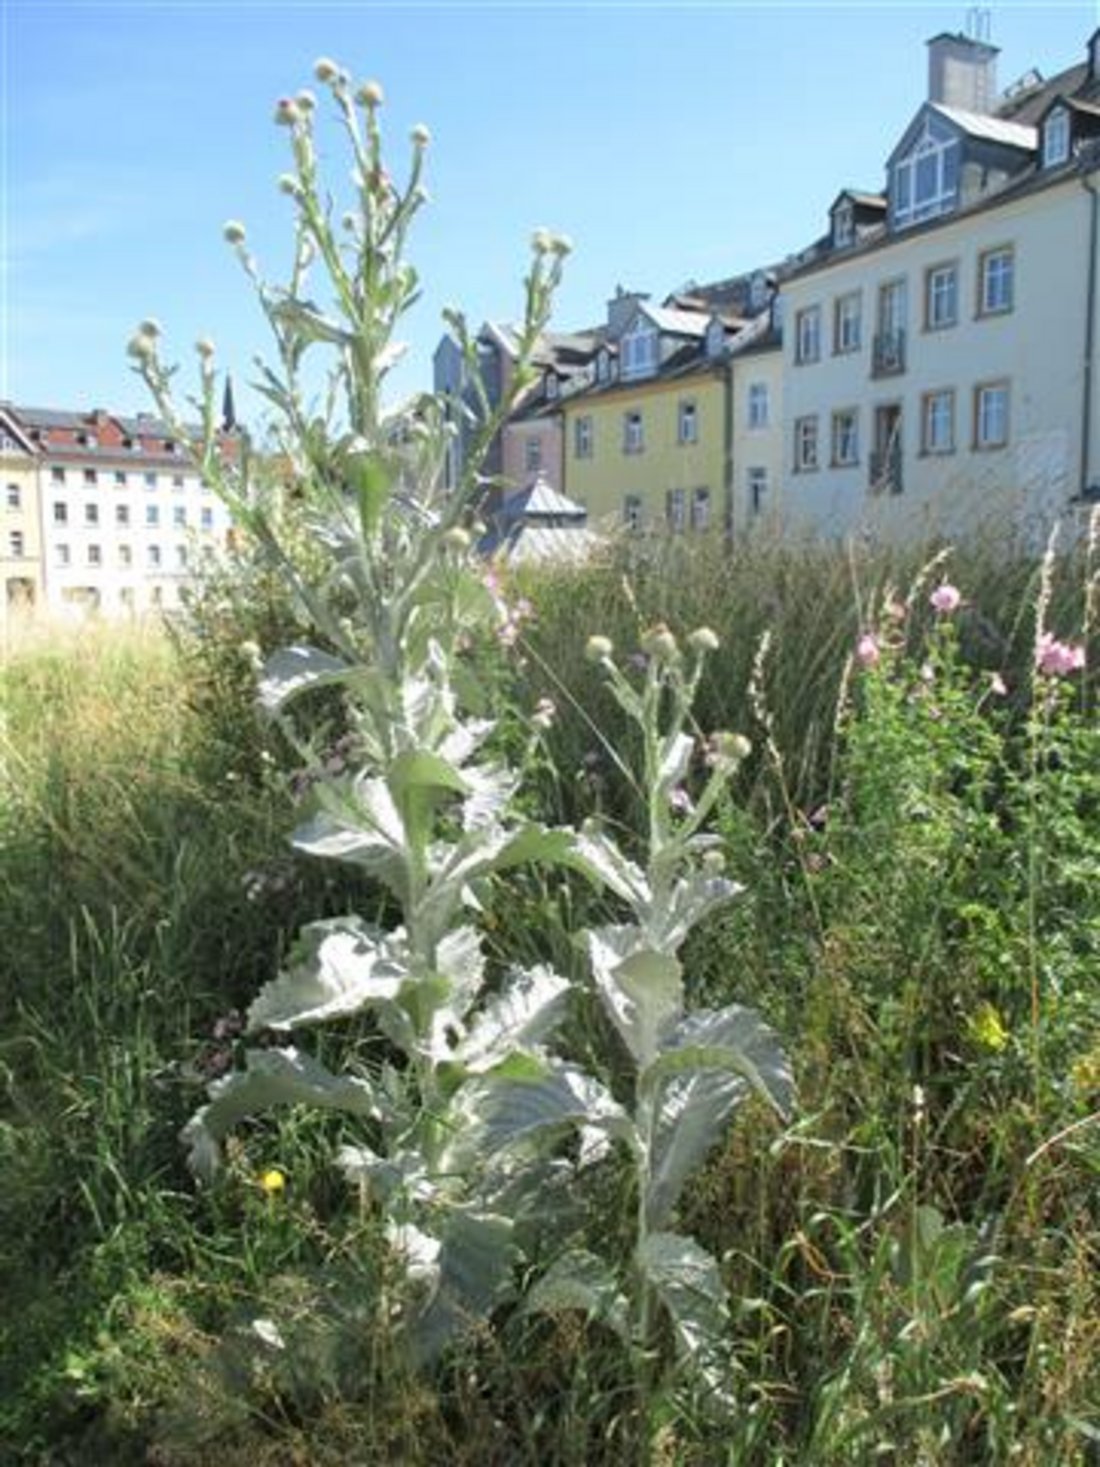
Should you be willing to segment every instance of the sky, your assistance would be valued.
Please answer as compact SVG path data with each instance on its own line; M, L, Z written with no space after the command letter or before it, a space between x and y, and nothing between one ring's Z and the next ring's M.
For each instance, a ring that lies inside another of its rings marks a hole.
M563 331L599 323L617 284L661 297L687 282L718 279L779 260L824 232L828 207L842 187L881 188L886 157L926 94L926 39L967 24L966 4L749 4L734 0L611 0L289 3L265 0L0 0L0 398L28 405L134 412L152 406L124 351L136 321L154 315L165 329L165 355L191 371L193 340L209 335L233 374L238 413L258 430L261 401L248 387L256 355L272 357L260 309L221 233L225 220L240 219L265 273L277 280L289 257L292 207L275 183L288 164L288 135L271 121L276 98L310 85L319 95L319 146L331 189L344 198L351 168L311 73L317 56L333 57L359 80L377 78L385 88L384 126L391 172L402 176L411 126L423 121L433 133L425 177L431 200L412 237L411 257L423 280L423 295L400 333L410 350L391 380L395 395L428 386L444 306L459 306L473 323L518 317L532 230L546 225L574 241L552 323ZM1100 0L1047 0L1043 4L991 3L987 8L1002 88L1034 66L1048 76L1084 58L1087 38L1100 23Z

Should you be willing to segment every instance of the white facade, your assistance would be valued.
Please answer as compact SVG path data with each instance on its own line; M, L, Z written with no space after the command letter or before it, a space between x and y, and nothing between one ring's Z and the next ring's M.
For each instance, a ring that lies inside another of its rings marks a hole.
M1076 176L1003 205L949 219L909 236L904 233L789 282L785 292L789 322L819 311L823 327L820 354L800 362L797 330L788 332L784 352L787 493L783 514L788 528L840 536L867 530L893 537L964 536L989 526L1011 525L1030 542L1043 539L1053 521L1073 514L1069 504L1100 470L1100 375L1094 370L1090 389L1091 451L1084 462L1085 372L1092 196ZM859 301L859 345L846 350L837 340L844 301Z

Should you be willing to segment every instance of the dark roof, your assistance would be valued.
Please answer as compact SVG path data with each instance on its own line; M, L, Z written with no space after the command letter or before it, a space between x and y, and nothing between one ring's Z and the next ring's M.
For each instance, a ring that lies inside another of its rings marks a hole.
M1001 101L995 110L997 117L1033 126L1052 100L1060 94L1067 97L1078 96L1083 100L1093 100L1100 91L1100 82L1089 80L1088 62L1080 62L1048 79L1040 80L1036 85Z

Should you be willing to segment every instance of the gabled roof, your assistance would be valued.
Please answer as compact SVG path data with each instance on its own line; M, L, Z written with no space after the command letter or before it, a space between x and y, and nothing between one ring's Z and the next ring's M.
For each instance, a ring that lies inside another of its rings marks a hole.
M506 520L523 519L530 521L538 519L580 521L587 519L584 507L555 489L540 472L527 488L511 493L504 499L499 518Z
M850 188L844 188L839 192L830 208L830 214L844 200L849 200L858 207L883 212L887 210L887 199L884 193L859 190Z
M1080 115L1090 120L1100 119L1100 102L1089 102L1078 98L1057 94L1050 99L1037 120L1038 127L1042 125L1048 115L1058 107L1062 107L1073 113Z
M0 430L14 441L27 453L32 455L37 452L37 446L28 438L19 422L7 404L0 404Z
M691 337L701 337L705 335L711 312L698 312L666 307L652 306L647 301L639 304L638 311L649 317L661 332L673 335Z

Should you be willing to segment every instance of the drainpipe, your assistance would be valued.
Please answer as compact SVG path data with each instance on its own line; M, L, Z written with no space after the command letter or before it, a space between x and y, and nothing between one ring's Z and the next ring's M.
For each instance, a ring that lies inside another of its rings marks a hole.
M1086 175L1082 180L1082 184L1091 196L1090 238L1086 298L1086 324L1083 375L1082 431L1081 444L1080 493L1082 499L1088 499L1093 486L1090 473L1090 458L1092 419L1092 389L1094 377L1095 339L1096 332L1098 256L1100 249L1100 193L1097 189L1095 175Z

